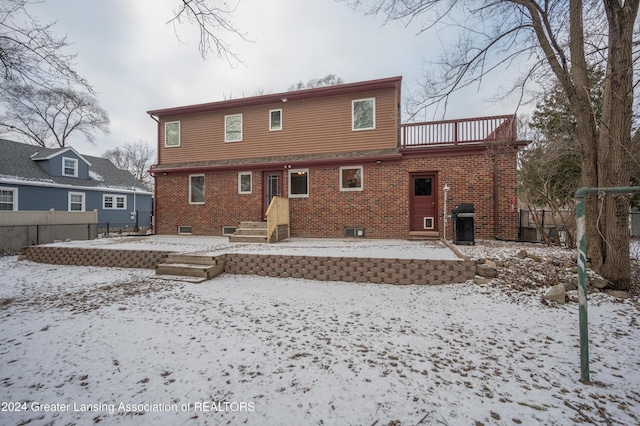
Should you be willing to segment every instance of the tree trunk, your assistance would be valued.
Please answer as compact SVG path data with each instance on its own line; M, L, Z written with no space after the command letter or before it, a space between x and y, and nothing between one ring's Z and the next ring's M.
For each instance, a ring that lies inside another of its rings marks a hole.
M603 102L602 118L600 127L598 180L602 186L611 187L629 186L631 174L630 150L631 146L631 131L633 100L633 62L632 53L633 27L638 8L638 0L627 1L623 7L615 0L605 0L605 9L609 26L608 51L608 62ZM603 200L600 220L601 238L603 242L601 249L603 264L597 265L597 271L605 278L613 283L613 288L619 290L628 290L630 284L629 235L628 228L629 198L624 195L607 194Z

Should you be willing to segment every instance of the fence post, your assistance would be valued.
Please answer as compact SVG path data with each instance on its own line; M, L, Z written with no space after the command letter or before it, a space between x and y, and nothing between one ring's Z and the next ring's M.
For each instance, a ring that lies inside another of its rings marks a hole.
M106 225L107 232L106 235L108 238L110 235L110 231L109 222L107 222Z
M39 229L40 225L36 225L36 245L37 245L41 244L39 242Z

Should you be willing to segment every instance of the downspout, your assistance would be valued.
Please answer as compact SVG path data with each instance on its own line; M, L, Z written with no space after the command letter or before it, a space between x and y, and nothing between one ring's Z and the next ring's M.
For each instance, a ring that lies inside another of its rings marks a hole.
M155 236L156 232L157 216L158 212L157 207L157 178L153 170L153 165L149 171L154 180L153 199L152 208L153 212L152 221L152 232ZM153 115L149 114L149 115L157 124L157 152L159 157L160 137L160 127L159 120L154 117ZM157 160L159 163L159 158Z
M493 160L494 164L493 179L493 215L494 238L498 240L502 238L498 235L499 219L499 200L498 196L499 194L498 175L498 160L496 155Z

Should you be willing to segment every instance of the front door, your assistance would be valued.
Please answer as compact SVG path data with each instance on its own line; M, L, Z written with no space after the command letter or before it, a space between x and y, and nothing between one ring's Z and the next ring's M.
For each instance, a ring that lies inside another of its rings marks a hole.
M282 181L283 171L267 171L263 173L263 217L266 217L266 213L272 199L276 196L282 196Z
M410 175L410 218L411 222L410 227L410 231L437 231L437 205L436 175L433 173L429 174L415 173Z

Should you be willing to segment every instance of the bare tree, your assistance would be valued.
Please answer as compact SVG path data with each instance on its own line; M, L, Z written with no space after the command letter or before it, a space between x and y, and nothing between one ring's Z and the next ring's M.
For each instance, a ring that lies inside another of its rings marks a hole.
M31 2L27 0L1 0L0 5L0 86L4 87L9 82L16 84L26 84L44 87L69 85L77 86L92 93L91 87L86 80L73 69L75 55L64 54L64 50L69 44L65 38L55 38L51 32L52 24L43 25L30 15L27 9Z
M288 89L289 91L296 90L311 89L309 88L323 87L341 84L343 84L343 79L333 74L329 74L323 77L310 79L307 83L300 81L294 84L290 85Z
M177 26L186 22L197 25L200 33L199 50L201 57L205 60L211 53L215 53L217 57L226 59L231 65L235 61L242 63L240 59L231 49L231 44L223 39L220 34L225 32L237 37L243 41L249 41L246 34L242 32L232 23L231 19L238 5L231 6L225 2L214 1L212 5L209 0L182 0L176 10L173 18L166 22L173 25L175 33L179 37Z
M452 93L463 87L480 83L490 74L525 59L530 66L516 86L524 94L529 82L558 81L567 97L576 121L576 133L583 154L582 185L589 187L604 187L629 186L633 165L632 139L640 138L637 129L632 136L632 117L638 73L633 71L637 63L640 32L634 31L640 0L452 0L397 1L393 0L347 1L357 7L368 7L366 12L385 14L389 20L400 20L406 23L422 20L422 30L458 28L460 37L454 46L450 46L439 62L441 75L431 74L424 94L422 107L436 103L446 103ZM630 283L629 238L627 228L628 196L602 195L587 199L587 225L588 253L596 270L613 283L615 289L628 289ZM601 119L596 118L591 101L593 88L589 78L589 68L599 64L606 70Z
M101 157L108 159L119 168L131 172L137 180L144 183L149 189L153 183L148 171L155 160L155 150L145 141L139 140L135 142L127 142L122 147L118 147L114 149L105 151Z
M5 104L4 112L0 117L0 131L4 133L11 133L31 143L45 147L66 147L73 137L80 133L89 143L94 141L94 132L99 131L108 134L110 120L107 112L99 106L94 96L87 93L79 92L66 88L60 88L48 89L26 85L14 84L5 85L1 100Z

